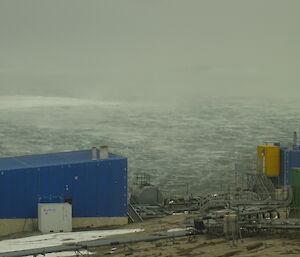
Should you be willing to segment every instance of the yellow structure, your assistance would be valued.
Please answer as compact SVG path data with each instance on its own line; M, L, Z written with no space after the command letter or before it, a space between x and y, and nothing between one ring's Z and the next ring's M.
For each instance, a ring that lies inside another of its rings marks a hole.
M280 170L280 150L279 146L271 145L260 145L258 146L257 147L257 173L262 173L269 177L275 177L279 176Z

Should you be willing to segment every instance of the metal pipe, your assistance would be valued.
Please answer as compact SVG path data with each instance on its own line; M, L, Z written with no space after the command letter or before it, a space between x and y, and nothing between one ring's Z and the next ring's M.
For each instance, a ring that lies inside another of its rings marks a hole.
M298 145L297 138L297 133L295 130L293 137L293 148L296 149Z
M91 159L93 160L97 160L98 158L98 153L97 155L98 149L96 147L92 147L91 152Z

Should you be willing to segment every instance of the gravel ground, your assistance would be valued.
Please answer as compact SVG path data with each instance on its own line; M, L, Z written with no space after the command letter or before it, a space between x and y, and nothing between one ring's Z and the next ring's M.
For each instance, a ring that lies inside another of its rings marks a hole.
M300 256L300 233L286 233L282 234L261 234L253 235L237 242L235 245L223 238L208 238L207 235L198 235L193 238L178 238L174 240L162 240L154 242L146 242L124 245L119 245L115 247L101 247L94 249L94 256L106 256L108 255L118 257L124 256L141 257L152 257L156 256L165 257L188 256L218 257L241 256L255 257L268 256L276 257L277 256ZM136 227L145 229L144 233L150 234L158 231L181 227L186 227L185 222L188 216L184 215L178 216L170 216L165 218L146 221L141 224L132 224L125 227Z

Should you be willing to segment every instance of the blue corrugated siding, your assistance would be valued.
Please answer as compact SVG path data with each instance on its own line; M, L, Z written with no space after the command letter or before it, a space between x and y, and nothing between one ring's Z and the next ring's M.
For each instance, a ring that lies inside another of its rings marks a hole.
M38 202L62 202L68 199L72 199L73 217L123 217L127 216L127 159L116 158L107 160L85 162L36 168L28 168L16 170L0 171L0 218L37 218L37 206Z
M284 184L285 180L288 185L290 181L290 173L289 171L293 168L299 168L300 166L300 150L298 149L289 150L289 149L284 148L282 149L281 150L281 164L280 179L280 183L283 184Z

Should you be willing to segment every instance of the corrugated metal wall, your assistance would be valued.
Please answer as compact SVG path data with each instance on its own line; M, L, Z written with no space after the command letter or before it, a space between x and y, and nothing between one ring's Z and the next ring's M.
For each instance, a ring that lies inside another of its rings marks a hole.
M282 148L280 152L280 160L281 158L280 165L280 182L282 185L286 181L287 184L291 183L290 182L290 171L292 168L296 168L300 167L300 149L292 149Z
M127 216L127 159L109 159L107 160L91 161L83 163L70 164L51 166L36 168L29 168L16 170L0 171L0 218L37 218L37 202L63 202L67 200L71 200L73 209L73 217L123 217Z

